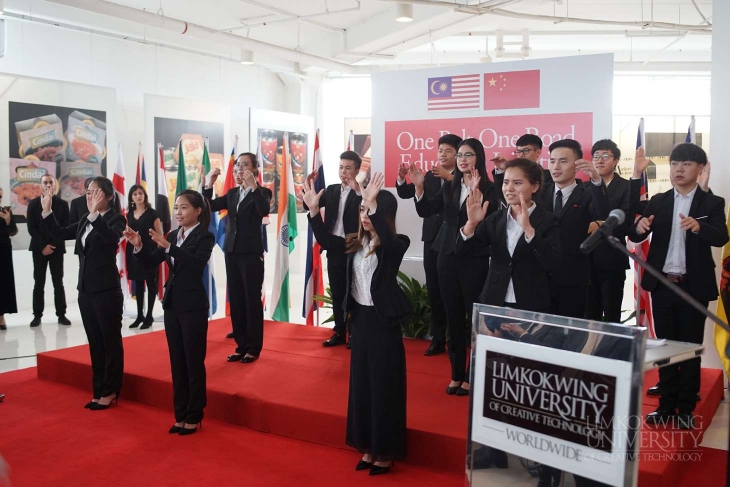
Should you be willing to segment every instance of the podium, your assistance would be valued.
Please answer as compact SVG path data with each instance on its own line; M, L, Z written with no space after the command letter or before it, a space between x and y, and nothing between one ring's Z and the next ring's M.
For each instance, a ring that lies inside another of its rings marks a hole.
M513 309L474 304L471 343L471 392L466 464L468 485L475 487L499 485L535 485L540 478L547 485L556 485L568 476L578 487L605 485L619 487L635 486L637 482L640 435L643 419L641 408L644 371L697 357L703 353L702 345L667 341L648 340L646 328L593 321Z

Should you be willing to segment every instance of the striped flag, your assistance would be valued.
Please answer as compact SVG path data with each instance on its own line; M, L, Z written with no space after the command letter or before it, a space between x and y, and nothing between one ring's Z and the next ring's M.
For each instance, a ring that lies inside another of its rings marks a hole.
M651 294L641 287L641 281L643 277L644 271L637 262L633 264L634 275L634 300L637 324L647 328L651 337L656 338L656 333L654 327L651 304ZM648 237L642 242L637 244L632 242L628 242L628 248L644 261L647 258L650 246L650 241ZM644 119L641 118L638 130L636 148L645 147L645 140ZM640 197L642 201L648 201L648 178L645 170L641 177L642 183Z
M717 307L717 316L722 320L727 322L728 316L728 309L730 309L730 242L724 246L722 253L722 262L720 286L720 296ZM727 356L726 351L727 346L730 341L730 333L715 323L714 334L714 342L725 371L727 376L730 377L730 360ZM730 215L726 223L730 231Z
M223 194L226 195L232 189L238 185L235 184L234 169L238 147L238 137L236 134L234 145L231 152L224 182L224 189ZM226 226L228 218L228 210L222 210L218 212L218 226L216 234L216 242L221 249L224 249L225 238L226 234ZM227 287L226 289L226 297L225 316L230 316L230 296Z
M270 222L270 215L263 216L261 228L262 244L264 252L264 257L268 252L268 242L267 227ZM263 160L263 154L261 137L259 134L258 140L256 158L260 165ZM263 310L266 310L266 291L265 282L262 284L261 297ZM260 169L257 173L257 183L259 187L263 187L262 171Z
M294 250L297 233L297 224L296 215L297 211L293 180L289 157L288 133L285 133L283 143L282 164L278 203L278 228L276 246L276 262L272 298L273 308L272 319L276 321L289 322L290 299L289 290L289 254Z
M156 188L155 207L162 224L163 232L166 236L169 233L171 225L171 216L164 164L164 156L162 144L157 144L159 163L157 167L157 181ZM169 269L165 261L158 267L158 295L161 300L164 295L164 289L169 273Z
M302 316L306 318L306 325L310 326L314 325L314 310L318 308L318 304L313 298L314 294L324 295L323 274L320 245L314 238L311 226L308 229L307 248L306 267ZM313 164L313 171L317 171L318 175L314 182L314 189L317 193L322 189L326 188L324 172L322 168L321 155L319 143L319 130L317 130L315 138Z
M481 76L478 74L466 75L444 77L428 78L428 98L427 107L428 111L459 110L476 109L480 109Z
M217 300L215 278L215 267L213 259L213 253L211 253L208 264L205 266L203 274L203 281L209 301L209 318L213 316L217 311ZM208 174L211 170L211 166L208 148L209 140L206 136L204 144L204 150L202 160L202 164L204 168L204 174ZM217 232L217 216L212 212L208 229L214 236ZM212 198L216 197L214 190ZM201 186L205 183L202 181ZM182 160L182 152L180 156ZM204 175L202 179L206 177Z
M688 143L696 144L695 118L694 116L691 116L691 120L685 142Z
M354 131L350 130L348 138L348 140L346 148L347 151L354 151L355 144Z
M126 187L122 148L120 142L118 145L118 154L117 161L112 180L115 191L121 207L122 215L126 217L127 211ZM120 278L124 299L125 307L130 295L130 291L126 263L126 239L122 238L119 243L116 256L116 260Z

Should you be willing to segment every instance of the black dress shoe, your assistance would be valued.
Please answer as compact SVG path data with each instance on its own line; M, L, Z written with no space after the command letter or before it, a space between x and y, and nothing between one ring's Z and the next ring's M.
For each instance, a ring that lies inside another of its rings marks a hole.
M339 345L345 344L346 340L344 334L342 334L334 333L328 340L324 341L322 345L325 347L333 347Z
M346 346L346 347L349 351L351 348L351 335L349 335L347 339Z
M447 386L446 390L446 394L451 395L455 395L460 388L461 384L461 382L459 385L455 386Z
M470 391L471 390L460 387L459 387L455 394L457 396L468 396L470 395Z
M180 432L183 428L175 425L174 425L169 429L168 433L171 434L179 434Z
M243 356L240 361L243 363L250 363L255 361L260 357L258 356Z
M661 396L661 391L658 384L647 389L646 394L652 396Z
M379 466L373 464L371 468L370 467L369 475L372 476L385 474L389 473L390 469L390 467L394 465L394 462L391 462L391 464L385 467Z
M140 329L148 329L152 327L154 320L154 318L152 317L146 317L143 322L142 327L141 325Z
M445 352L445 347L444 343L436 340L432 340L430 345L424 353L425 356L432 356L440 354Z
M645 421L648 424L657 426L662 425L666 425L674 419L675 415L675 411L659 408L646 416Z
M92 408L94 404L96 404L98 400L94 401L91 401L87 403L84 407L86 409L90 409Z
M228 356L227 359L228 362L238 362L242 360L243 354L237 353L235 353Z
M71 325L71 321L64 315L62 315L58 317L58 324L64 325L65 326L69 326Z
M196 433L198 428L197 427L195 428L190 429L188 428L181 428L179 432L177 433L181 436L184 436L191 435L195 433Z
M679 429L686 430L690 430L694 429L696 425L694 415L690 412L688 413L681 413L677 414L676 419L677 425Z
M233 332L229 332L226 336L227 339L233 339L235 336Z
M138 328L143 321L143 319L142 317L138 317L129 327L130 329L134 328Z
M36 327L40 325L41 323L41 317L39 316L35 316L31 322L30 325L30 327Z
M373 462L367 462L363 460L360 460L356 466L354 470L359 471L369 469L373 466Z

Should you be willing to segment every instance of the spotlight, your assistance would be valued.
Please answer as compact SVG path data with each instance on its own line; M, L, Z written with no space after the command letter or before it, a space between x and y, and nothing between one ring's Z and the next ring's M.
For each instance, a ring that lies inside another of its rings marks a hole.
M413 5L406 3L397 3L396 8L396 21L404 23L407 22L411 22L413 19Z
M244 65L249 65L254 64L254 52L249 50L243 49L241 51L241 56L240 63Z

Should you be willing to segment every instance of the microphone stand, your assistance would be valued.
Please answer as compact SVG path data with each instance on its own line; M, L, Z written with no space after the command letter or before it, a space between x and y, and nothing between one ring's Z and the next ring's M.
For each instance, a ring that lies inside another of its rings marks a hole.
M667 279L666 276L630 251L623 245L619 239L612 235L607 235L606 240L613 248L618 250L640 265L646 271L653 276L683 300L705 316L713 321L729 333L730 333L730 326L724 321L704 307L699 302L683 289ZM726 346L725 355L730 358L730 341Z

